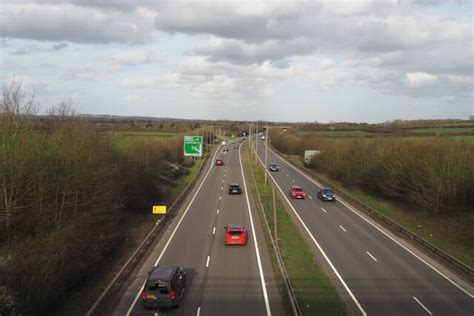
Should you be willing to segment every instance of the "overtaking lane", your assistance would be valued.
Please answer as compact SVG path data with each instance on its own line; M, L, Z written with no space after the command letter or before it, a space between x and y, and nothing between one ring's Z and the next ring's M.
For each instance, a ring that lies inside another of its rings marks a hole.
M265 304L262 304L263 297L258 266L255 255L255 242L256 236L252 236L250 217L245 199L246 192L243 183L239 153L239 149L230 149L225 166L226 174L222 189L222 200L217 218L215 240L212 249L205 290L203 294L201 313L207 315L264 315L271 311L273 314L280 315L282 310L278 304L272 304L271 310L266 310ZM249 240L247 246L224 246L224 226L230 224L245 225L249 232ZM239 183L243 191L242 195L228 195L228 187L229 183Z
M323 203L317 199L317 186L291 167L286 162L269 151L269 162L276 162L282 166L284 170L272 174L278 183L286 193L290 185L295 184L302 185L307 193L313 198L302 201L289 201L293 206L326 253L361 305L364 311L370 314L418 314L426 313L419 303L429 306L430 312L444 314L473 315L473 299L425 264L339 202L333 203ZM259 156L263 158L263 146L259 146Z

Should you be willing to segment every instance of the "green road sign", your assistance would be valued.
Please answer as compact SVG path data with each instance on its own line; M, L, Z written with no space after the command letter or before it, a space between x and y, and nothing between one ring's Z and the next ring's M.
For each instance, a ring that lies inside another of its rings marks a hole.
M203 137L201 136L184 136L184 143L183 147L184 155L187 156L202 156L203 146Z

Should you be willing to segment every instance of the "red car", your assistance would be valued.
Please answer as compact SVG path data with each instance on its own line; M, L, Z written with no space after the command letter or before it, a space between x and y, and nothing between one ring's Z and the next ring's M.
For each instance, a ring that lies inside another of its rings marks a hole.
M237 225L228 225L224 227L225 229L224 245L246 245L248 240L248 235L247 230L245 226Z
M222 159L217 159L215 163L217 166L224 165L224 163Z
M299 186L291 186L289 192L291 198L295 199L303 199L305 198L305 194L303 188Z

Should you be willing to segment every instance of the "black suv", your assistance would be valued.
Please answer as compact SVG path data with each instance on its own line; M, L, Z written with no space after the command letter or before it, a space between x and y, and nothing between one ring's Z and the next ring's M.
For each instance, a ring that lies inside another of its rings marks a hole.
M178 307L184 295L186 279L186 275L183 268L175 266L159 266L154 268L150 271L141 296L144 308L151 308L155 309L159 307Z
M239 184L235 183L231 183L229 186L229 194L241 194L242 192L242 190Z
M322 200L323 201L336 201L336 195L332 189L330 188L320 188L318 192L318 198Z

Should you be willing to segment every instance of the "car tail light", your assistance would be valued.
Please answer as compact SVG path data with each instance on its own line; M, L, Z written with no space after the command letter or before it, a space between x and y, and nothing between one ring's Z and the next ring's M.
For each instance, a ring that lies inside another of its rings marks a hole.
M145 290L142 294L142 299L145 300L148 298L148 294Z
M170 293L170 299L173 300L176 298L176 294L175 291L172 290Z

